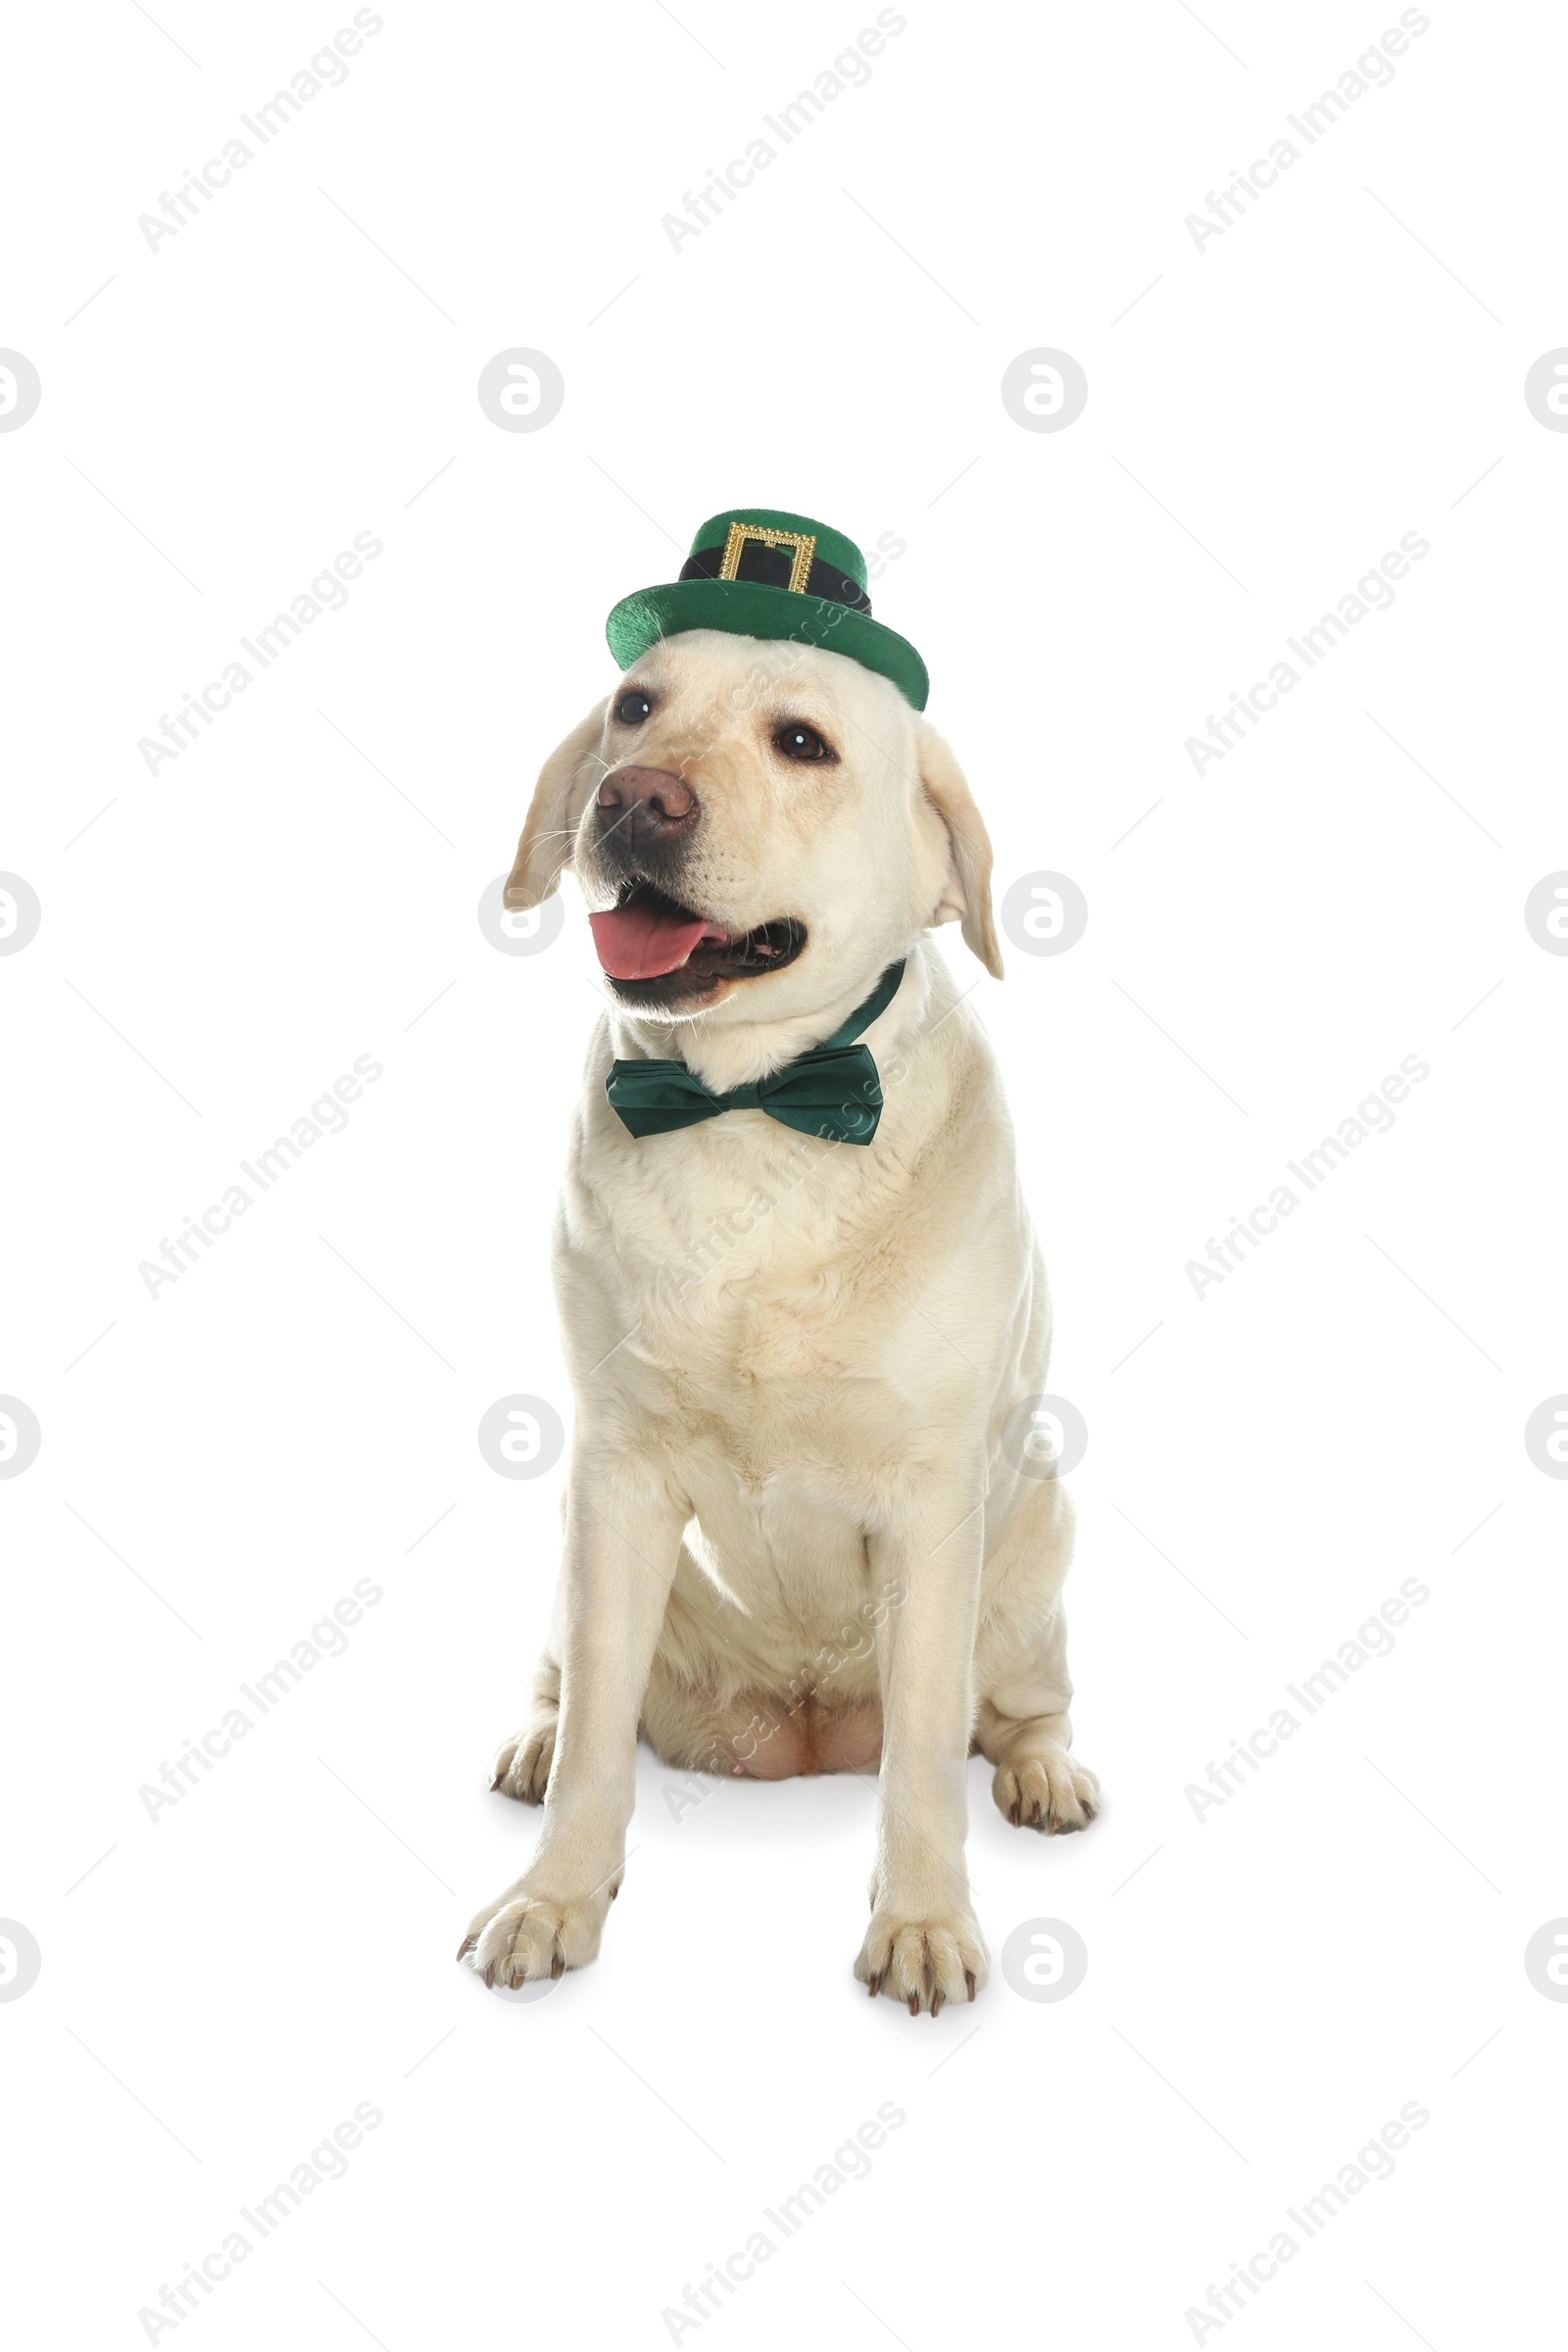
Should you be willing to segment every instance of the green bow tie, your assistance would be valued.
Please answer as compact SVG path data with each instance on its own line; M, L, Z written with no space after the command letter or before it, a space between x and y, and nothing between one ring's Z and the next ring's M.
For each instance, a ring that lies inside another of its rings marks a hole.
M733 1109L756 1107L793 1129L828 1140L867 1145L879 1123L883 1100L876 1064L868 1047L854 1042L891 1004L906 967L902 959L886 969L875 991L828 1040L760 1081L716 1095L681 1061L615 1059L606 1079L607 1100L632 1135L639 1138L685 1128Z

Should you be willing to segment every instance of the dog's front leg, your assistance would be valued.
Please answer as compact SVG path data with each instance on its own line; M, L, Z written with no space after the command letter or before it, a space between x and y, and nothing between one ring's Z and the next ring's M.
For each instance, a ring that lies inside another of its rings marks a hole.
M987 1953L970 1902L963 1851L966 1830L966 1765L974 1705L973 1659L984 1539L983 1487L978 1477L973 1491L945 1486L915 1497L903 1522L869 1540L873 1576L892 1598L878 1636L883 1732L876 1863L871 1882L872 1918L855 1971L874 1995L881 1990L936 2015L946 2001L973 1999L988 1974Z
M529 1868L516 1883L473 1918L460 1953L487 1980L514 1985L588 1964L597 1954L604 1919L622 1878L626 1828L632 1812L639 1719L688 1511L650 1467L622 1449L585 1443L579 1435L569 1477L564 1549L561 1710L540 1840Z

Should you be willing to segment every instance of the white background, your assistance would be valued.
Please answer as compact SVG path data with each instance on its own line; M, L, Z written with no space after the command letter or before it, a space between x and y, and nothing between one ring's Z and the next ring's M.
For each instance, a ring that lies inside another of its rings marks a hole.
M39 1416L39 1458L1 1487L7 1835L0 1910L38 1938L39 1981L1 2012L5 2214L27 2258L8 2291L18 2342L143 2343L138 2315L365 2100L384 2122L164 2343L669 2342L662 2315L887 2101L907 2121L688 2342L1189 2344L1186 2313L1411 2100L1431 2122L1218 2335L1272 2347L1533 2341L1559 2202L1563 2009L1526 1980L1526 1939L1567 1908L1558 1801L1564 1485L1527 1458L1525 1417L1568 1384L1560 1218L1565 960L1527 935L1525 894L1567 861L1559 741L1565 440L1526 410L1525 370L1567 338L1559 227L1564 25L1544 10L1432 6L1429 31L1242 220L1199 251L1185 223L1398 17L1367 0L1004 13L917 2L872 70L678 253L660 222L874 20L870 5L386 8L353 66L156 253L136 225L350 19L321 0L253 11L101 3L13 26L1 169L13 237L0 337L40 370L39 412L0 444L10 680L2 865L38 892L39 935L0 967L10 1150L0 1386ZM474 1443L481 1411L517 1390L568 1408L547 1274L547 1220L597 983L579 904L537 958L497 954L475 908L510 858L538 762L611 682L603 615L628 590L672 576L698 520L750 500L904 541L873 601L918 648L996 841L998 888L1042 867L1071 874L1091 906L1082 943L980 982L1058 1306L1053 1384L1089 1421L1071 1606L1078 1745L1108 1798L1090 1835L1050 1843L1008 1829L971 1766L971 1873L994 1958L1020 1922L1064 1919L1088 1944L1087 1982L1060 2004L1020 1999L998 1965L979 2006L917 2022L855 1985L875 1785L721 1786L678 1818L644 1751L631 1866L597 1967L531 2004L491 1995L452 1959L469 1913L521 1869L537 1818L485 1792L491 1751L519 1717L554 1581L559 1479L498 1479ZM1431 552L1246 742L1198 777L1183 746L1409 531ZM363 1054L384 1066L350 1117L156 1300L136 1270ZM1183 1269L1409 1054L1431 1077L1238 1271L1199 1298ZM364 531L383 555L191 748L150 775L136 746ZM1430 1599L1252 1781L1200 1821L1184 1791L1412 1576ZM364 1577L384 1595L332 1657L154 1822L137 1792ZM548 352L567 392L546 430L500 432L474 397L480 367L511 345ZM1091 396L1069 430L1024 432L1001 405L1004 368L1038 345L1076 356Z

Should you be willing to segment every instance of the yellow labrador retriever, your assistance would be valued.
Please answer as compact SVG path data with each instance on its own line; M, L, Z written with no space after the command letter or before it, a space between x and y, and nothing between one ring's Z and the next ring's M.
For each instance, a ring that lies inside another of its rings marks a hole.
M543 765L505 900L535 906L570 869L589 908L610 1004L591 1041L554 1240L554 1272L575 1402L557 1617L523 1728L499 1750L493 1786L545 1811L530 1867L473 1919L460 1953L490 1984L516 1984L591 1962L622 1876L639 1733L674 1768L762 1777L881 1768L871 1914L855 1974L917 2011L975 1996L988 1965L965 1876L965 1758L978 1749L994 1766L995 1801L1014 1825L1081 1830L1097 1811L1097 1780L1071 1756L1062 1588L1073 1541L1067 1492L1004 1434L1016 1407L1046 1389L1052 1309L1018 1181L1000 1077L981 1026L926 932L953 918L980 962L1000 977L986 831L951 751L890 677L826 645L734 633L733 624L658 636Z

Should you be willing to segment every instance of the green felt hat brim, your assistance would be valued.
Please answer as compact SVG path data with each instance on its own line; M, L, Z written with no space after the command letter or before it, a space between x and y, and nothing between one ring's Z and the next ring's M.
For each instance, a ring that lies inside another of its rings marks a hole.
M864 613L831 601L758 582L693 579L645 589L620 601L609 615L605 633L613 658L624 671L658 641L691 630L710 629L770 641L795 642L840 654L891 681L917 711L925 710L930 680L923 661L907 641Z

